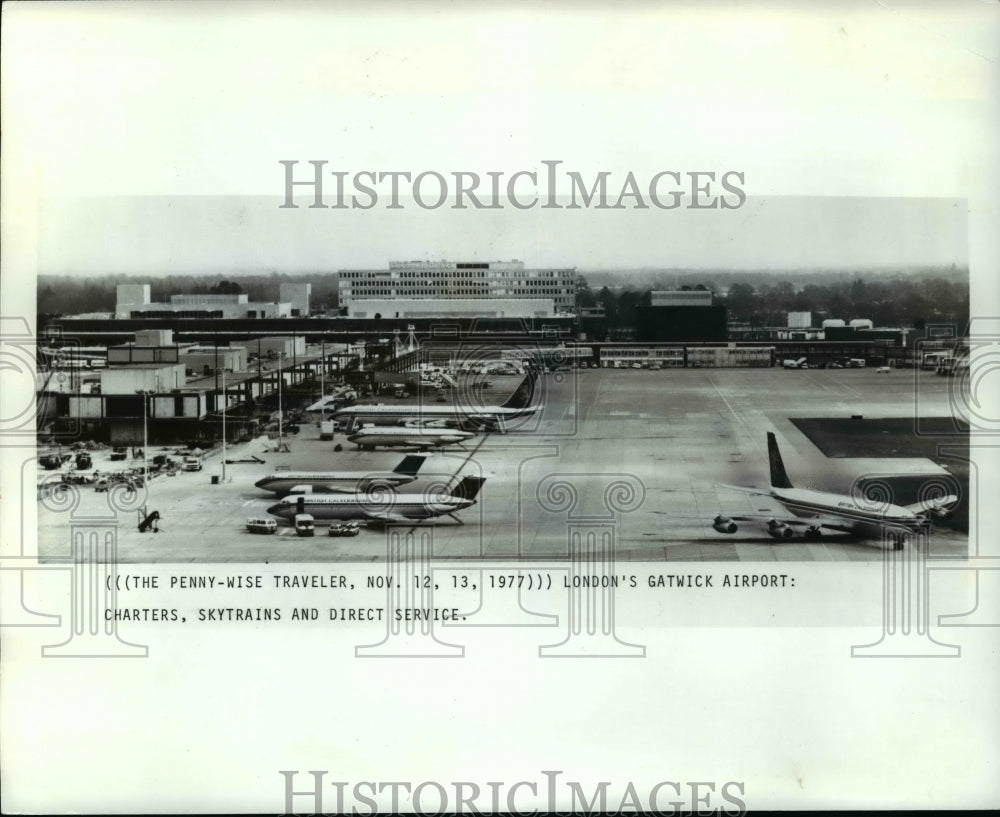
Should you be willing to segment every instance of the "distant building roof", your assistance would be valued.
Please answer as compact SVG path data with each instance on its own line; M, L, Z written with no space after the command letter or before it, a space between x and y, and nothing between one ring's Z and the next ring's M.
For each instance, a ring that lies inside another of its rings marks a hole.
M653 290L651 294L651 306L712 306L713 300L712 292L707 290L679 290L657 291Z

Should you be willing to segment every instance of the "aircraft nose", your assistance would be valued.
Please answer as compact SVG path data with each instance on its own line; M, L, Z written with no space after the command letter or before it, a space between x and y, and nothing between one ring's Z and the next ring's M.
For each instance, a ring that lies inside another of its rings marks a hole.
M287 512L287 508L288 506L284 503L278 503L269 507L266 511L270 514L278 516L285 516Z

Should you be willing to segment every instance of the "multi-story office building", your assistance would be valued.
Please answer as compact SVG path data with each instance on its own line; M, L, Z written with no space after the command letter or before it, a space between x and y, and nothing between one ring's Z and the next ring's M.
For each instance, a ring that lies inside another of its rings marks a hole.
M387 270L339 270L339 303L349 308L354 300L401 299L453 300L458 299L551 299L556 312L569 312L574 305L577 282L576 268L550 269L526 269L523 262L515 260L486 262L416 261L390 262Z
M348 317L363 318L477 317L511 318L552 316L555 312L552 298L525 298L503 299L481 298L470 299L384 298L377 299L354 299L348 307Z

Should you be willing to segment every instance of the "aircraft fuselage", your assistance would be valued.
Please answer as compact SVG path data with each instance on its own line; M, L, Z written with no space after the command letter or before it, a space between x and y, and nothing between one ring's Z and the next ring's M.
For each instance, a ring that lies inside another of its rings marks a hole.
M911 530L926 526L927 521L905 508L889 503L879 503L861 500L850 496L798 488L785 489L773 487L772 496L795 515L803 518L816 517L835 517L843 519L846 524L861 527L879 527L888 526L906 528Z
M342 490L353 490L358 486L370 483L398 486L414 481L417 477L392 471L370 472L278 472L263 478L255 483L256 487L279 494L287 492L296 486L309 485L321 488L325 486Z
M409 446L422 447L447 445L461 442L475 436L470 432L453 429L442 429L378 427L374 428L363 428L346 438L360 447L395 446Z
M268 513L291 520L298 513L307 513L318 519L359 520L379 519L382 514L403 517L407 519L422 520L457 512L475 504L474 500L439 494L390 494L385 496L366 494L347 494L297 497L284 499L268 508Z

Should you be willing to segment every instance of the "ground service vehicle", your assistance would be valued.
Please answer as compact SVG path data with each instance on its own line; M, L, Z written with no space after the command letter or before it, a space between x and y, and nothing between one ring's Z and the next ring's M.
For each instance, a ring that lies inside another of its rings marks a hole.
M782 361L783 368L790 369L804 369L808 368L807 359L803 357L795 360L791 359L786 359Z
M277 530L277 524L275 520L262 518L249 518L246 523L246 528L250 533L259 534L274 534Z
M303 513L294 515L294 527L297 536L304 537L314 537L315 525L314 517L310 514Z

